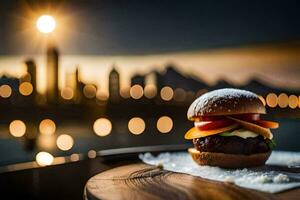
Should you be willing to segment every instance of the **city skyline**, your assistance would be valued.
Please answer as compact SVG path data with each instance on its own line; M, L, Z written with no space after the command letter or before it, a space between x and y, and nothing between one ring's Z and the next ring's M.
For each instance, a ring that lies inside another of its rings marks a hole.
M284 88L288 85L292 89L300 89L300 81L298 77L300 73L298 69L300 62L297 58L300 52L300 46L296 43L276 44L255 45L246 47L217 49L208 51L197 51L185 52L174 54L166 54L142 56L97 56L93 55L87 56L77 55L60 55L59 84L61 90L66 84L66 74L75 72L76 67L79 67L80 75L83 82L97 85L101 92L108 93L108 74L114 64L121 75L120 80L121 88L130 87L130 78L136 74L144 74L153 71L158 71L163 72L166 65L172 63L185 75L193 74L197 78L202 80L209 85L213 85L220 79L230 80L233 85L241 85L255 77L274 87ZM37 67L37 91L44 94L46 87L46 58L43 56L0 57L0 65L1 75L7 74L13 76L20 77L25 74L24 60L31 58L35 60ZM278 75L274 80L274 74ZM237 75L232 78L232 74Z
M252 91L259 95L262 102L272 108L277 107L284 108L289 107L293 109L300 107L299 97L298 96L299 90L287 88L284 89L272 86L272 84L268 84L257 76L253 76L245 83L237 85L223 78L218 80L212 85L207 84L204 79L199 78L193 74L185 74L177 68L176 64L170 62L164 66L164 71L162 72L155 69L147 72L133 74L130 78L130 86L126 88L120 88L120 81L121 75L116 64L112 65L107 75L109 89L108 93L99 90L99 86L82 80L80 73L80 69L78 65L75 66L75 72L65 74L65 83L64 87L60 88L58 82L59 78L60 64L61 56L57 47L51 45L47 47L46 56L46 64L47 68L46 73L46 93L39 93L37 89L37 66L34 59L29 59L24 62L26 66L26 73L19 77L9 77L3 74L1 79L0 95L7 105L23 105L29 105L33 106L44 105L50 106L62 104L92 105L89 100L94 100L94 106L97 104L105 107L107 102L116 105L122 102L126 102L126 99L137 100L139 99L146 103L150 99L157 99L152 102L156 104L160 101L172 102L178 105L185 105L191 100L210 90L235 87ZM10 99L6 102L4 99ZM133 101L128 102L133 103Z

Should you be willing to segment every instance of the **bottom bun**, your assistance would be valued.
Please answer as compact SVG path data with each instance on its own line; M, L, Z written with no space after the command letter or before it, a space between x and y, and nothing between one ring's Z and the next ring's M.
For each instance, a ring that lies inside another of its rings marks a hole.
M241 168L250 167L261 166L265 164L271 154L271 150L265 153L260 153L248 155L234 154L217 153L207 152L201 152L197 150L194 148L189 148L188 151L192 157L194 161L200 165L219 166L217 167L228 168Z

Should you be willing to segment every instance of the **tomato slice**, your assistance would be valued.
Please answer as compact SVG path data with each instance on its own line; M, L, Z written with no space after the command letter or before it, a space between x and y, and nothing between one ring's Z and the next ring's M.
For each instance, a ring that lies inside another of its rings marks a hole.
M229 126L225 127L223 127L218 129L202 131L195 127L191 128L185 135L185 139L193 139L202 137L206 137L211 135L215 135L223 132L232 130L238 127L240 125L236 123L233 124Z
M219 129L220 128L232 125L233 123L234 125L234 121L227 119L220 119L222 120L210 121L196 122L194 123L197 128L202 131L209 130Z
M227 119L223 116L197 116L195 119L196 122L209 121L214 121L223 119Z
M255 125L256 124L265 128L275 129L279 127L279 123L271 121L263 120L258 120L260 121L255 121Z

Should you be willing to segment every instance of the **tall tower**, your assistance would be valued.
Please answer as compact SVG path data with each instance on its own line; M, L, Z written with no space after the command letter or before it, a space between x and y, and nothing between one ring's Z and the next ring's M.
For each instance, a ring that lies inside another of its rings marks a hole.
M81 82L79 72L79 66L76 66L75 77L74 75L75 79L75 99L76 103L80 103L82 99L83 94L82 94L84 86L85 85Z
M58 99L59 90L58 87L58 75L59 53L57 49L53 46L49 46L47 49L47 92L47 102L50 103L56 103Z
M109 97L110 101L115 102L117 102L120 98L120 79L119 74L115 68L115 66L114 65L109 75Z
M76 66L75 77L75 88L78 90L82 89L79 87L80 85L79 68L80 67Z
M36 70L36 66L35 62L31 59L27 60L25 62L27 69L27 74L31 75L30 76L30 81L32 85L33 89L32 93L32 97L34 101L36 100L37 92L37 79Z
M36 66L35 62L31 59L27 60L25 62L27 68L27 72L30 76L30 81L33 87L33 92L36 92L37 85L37 81L36 77L37 79L36 72Z

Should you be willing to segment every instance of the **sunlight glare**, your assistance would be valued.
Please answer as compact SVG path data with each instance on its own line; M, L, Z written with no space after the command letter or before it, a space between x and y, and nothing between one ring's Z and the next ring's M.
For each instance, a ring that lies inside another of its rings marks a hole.
M41 16L37 19L36 26L39 31L46 34L53 32L56 27L56 22L54 18L55 17L53 17L49 15L43 15Z

